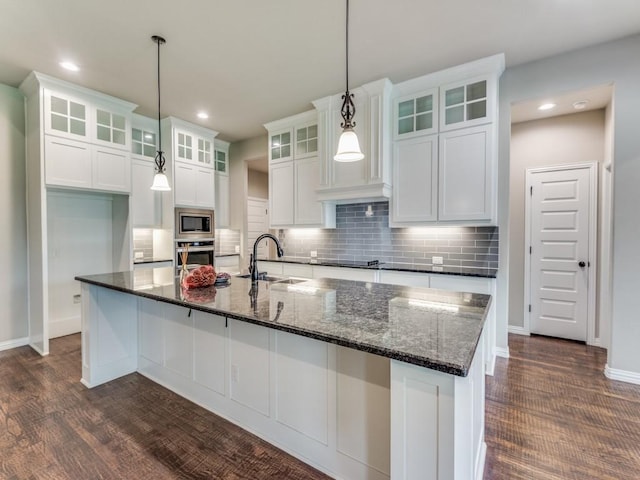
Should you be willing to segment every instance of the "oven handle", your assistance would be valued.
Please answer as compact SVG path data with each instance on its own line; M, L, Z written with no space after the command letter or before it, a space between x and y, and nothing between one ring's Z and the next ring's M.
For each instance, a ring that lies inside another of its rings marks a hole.
M190 252L211 252L215 251L215 248L210 246L207 246L203 247L190 247L188 250ZM175 249L177 253L181 253L187 250L184 247L179 247Z

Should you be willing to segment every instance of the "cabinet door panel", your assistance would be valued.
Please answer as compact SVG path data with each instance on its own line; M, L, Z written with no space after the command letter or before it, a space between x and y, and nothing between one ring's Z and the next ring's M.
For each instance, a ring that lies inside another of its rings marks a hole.
M92 180L92 173L91 146L87 143L54 137L45 136L45 176L47 185L57 185L84 188L91 188Z
M165 367L186 378L192 379L194 363L193 358L193 322L192 318L188 316L188 309L172 305L164 304L165 318L164 330L165 334Z
M215 220L215 224L216 228L228 228L230 223L229 192L229 177L226 175L221 175L218 171L215 174L215 195L216 199L215 204L215 211L216 215Z
M270 222L272 227L279 226L289 226L294 224L294 169L293 162L286 162L281 164L272 165L270 169L269 182Z
M296 225L318 225L322 223L322 205L317 199L316 189L320 186L320 161L318 157L308 158L309 159L297 160L295 163L295 221Z
M132 220L133 227L155 227L160 225L161 221L161 208L160 193L150 189L153 179L155 171L155 163L142 160L132 160Z
M214 208L215 204L214 177L214 171L209 169L197 168L196 176L195 178L196 182L195 186L196 192L196 205L205 208Z
M176 162L174 173L175 203L176 205L185 206L196 206L196 180L197 172L195 167L188 165Z
M129 153L125 151L113 149L108 147L94 146L93 151L93 188L110 191L130 192L131 188L131 169Z
M421 222L437 220L437 195L438 187L437 164L437 136L433 135L414 139L396 142L394 153L394 187L392 197L392 222Z
M492 180L492 127L488 125L442 133L440 137L439 168L439 191L438 218L443 221L458 220L492 220L494 198Z
M204 386L222 395L225 395L225 373L226 345L225 322L223 317L197 311L193 312L194 320L194 380Z

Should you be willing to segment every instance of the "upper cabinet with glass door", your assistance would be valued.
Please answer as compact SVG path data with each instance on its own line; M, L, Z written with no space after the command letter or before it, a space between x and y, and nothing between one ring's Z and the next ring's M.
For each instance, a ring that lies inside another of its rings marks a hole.
M135 114L132 114L131 142L131 150L132 156L142 159L153 161L157 153L158 129L157 120Z
M395 116L394 135L396 139L404 138L408 138L421 135L429 135L437 132L438 126L438 89L436 88L415 94L397 99L394 106L395 112Z
M270 163L274 163L291 160L293 157L292 133L293 129L288 127L286 130L282 130L269 133L269 159Z
M213 159L213 135L205 134L199 134L194 131L190 131L179 129L175 129L175 160L191 163L202 166L213 168L214 164Z
M79 98L45 89L44 93L45 107L45 133L83 141L90 141L89 137L88 120L90 107L88 102Z
M317 121L311 124L298 126L295 127L295 159L310 157L318 155L318 128Z
M440 131L444 131L490 123L494 121L494 106L496 102L496 85L495 78L481 78L445 85L440 88L440 104L441 108L440 123Z
M114 111L114 109L97 106L95 109L95 120L94 143L119 149L129 149L129 142L128 138L129 122L128 113L119 111Z
M217 175L228 175L228 171L229 167L228 163L229 161L228 155L229 151L229 144L220 140L216 140L214 150L214 168Z

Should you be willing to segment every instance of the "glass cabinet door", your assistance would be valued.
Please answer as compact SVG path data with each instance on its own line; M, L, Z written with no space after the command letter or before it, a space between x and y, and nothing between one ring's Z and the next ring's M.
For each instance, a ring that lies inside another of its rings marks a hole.
M120 146L126 146L126 120L125 116L110 112L100 109L96 109L96 139L103 142L114 144Z
M223 174L227 174L227 152L220 150L215 150L215 171Z
M446 131L447 126L457 127L476 125L480 123L487 123L489 114L488 107L488 84L487 80L480 80L472 83L460 84L453 86L443 88L443 104L444 110L443 121L442 125Z
M205 139L199 138L197 139L198 149L198 157L197 159L199 163L207 165L211 165L212 161L212 153L211 151L212 147L211 142Z
M270 135L270 161L288 160L292 157L291 140L291 130Z
M52 133L57 133L70 134L81 137L86 137L87 109L85 104L79 103L55 94L50 94L48 103L49 111L49 126Z
M145 130L136 128L132 128L132 153L138 155L153 159L155 157L157 149L156 142L156 136L155 132Z
M298 127L295 130L296 134L295 155L296 158L301 158L316 155L318 151L318 127L316 123L311 125Z
M432 90L407 98L407 97L399 99L396 103L396 113L395 136L399 138L431 134L435 132L437 127L437 90Z
M193 136L182 132L177 132L177 158L182 160L193 161Z

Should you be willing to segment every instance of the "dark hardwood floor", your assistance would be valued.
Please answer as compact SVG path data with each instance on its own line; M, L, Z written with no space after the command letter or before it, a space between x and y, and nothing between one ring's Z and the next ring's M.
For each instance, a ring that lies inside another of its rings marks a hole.
M324 479L328 477L260 439L137 374L133 374L90 390L79 383L81 375L80 335L73 335L51 341L51 355L42 358L27 346L0 353L0 479L71 479L75 480L94 479Z
M80 384L80 336L74 335L51 341L51 356L42 358L27 346L0 353L0 479L19 479L317 479L327 477L265 442L139 375L134 374L90 390ZM605 350L570 342L540 337L509 336L511 359L498 359L495 376L487 381L486 439L488 447L485 480L502 480L640 479L640 387L608 380L602 374L606 358Z
M606 350L568 341L535 336L529 337L509 335L510 359L498 359L495 376L487 380L486 427L486 439L488 450L485 471L485 480L556 480L587 479L640 480L640 386L609 380L603 375L606 358Z

